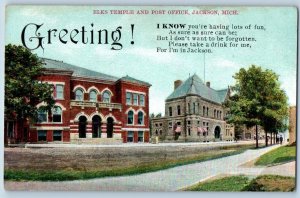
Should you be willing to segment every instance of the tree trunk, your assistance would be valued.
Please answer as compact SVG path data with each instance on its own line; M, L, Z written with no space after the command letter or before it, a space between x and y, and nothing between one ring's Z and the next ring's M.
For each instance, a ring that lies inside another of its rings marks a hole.
M271 146L273 142L271 141L273 140L272 136L273 132L271 132L270 135L270 144Z
M265 132L265 145L267 148L268 144L268 139L267 132Z
M258 148L258 126L256 124L256 148Z

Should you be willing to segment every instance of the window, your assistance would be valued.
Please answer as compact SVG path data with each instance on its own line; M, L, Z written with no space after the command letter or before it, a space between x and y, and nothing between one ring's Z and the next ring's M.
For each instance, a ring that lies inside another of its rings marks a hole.
M83 91L81 89L77 89L75 92L75 100L82 101L83 101L84 97L83 96Z
M177 107L177 115L181 115L181 111L180 106L179 104Z
M188 114L190 114L190 103L188 103Z
M144 140L144 132L142 131L138 131L138 142L143 142Z
M138 105L138 94L133 94L133 105Z
M222 111L220 111L220 115L219 113L220 116L220 119L222 119Z
M196 105L197 104L193 103L193 114L197 113L196 112Z
M169 107L169 116L172 116L172 107Z
M134 135L133 131L128 131L127 140L127 142L133 142L133 133Z
M192 123L189 121L186 122L190 125Z
M160 128L159 133L159 135L162 135L162 130Z
M8 138L13 138L14 134L14 122L13 121L9 121L7 124L7 134Z
M191 130L192 129L188 128L188 133L189 137L191 134Z
M214 109L214 117L216 117L216 109Z
M129 111L128 114L128 119L127 124L133 124L133 118L134 114L133 111Z
M57 96L54 98L59 99L63 99L64 97L64 89L63 91L64 87L65 86L58 84L56 86L56 92L55 96Z
M128 92L126 94L126 104L131 105L132 103L132 94Z
M144 117L143 112L139 112L138 115L138 124L140 125L144 124Z
M38 130L38 141L46 141L47 139L47 131L45 130Z
M102 101L106 103L110 103L110 99L111 95L108 91L105 91L102 96L103 100Z
M139 96L139 105L141 106L145 106L145 96L141 94Z
M61 123L62 121L62 109L59 107L57 106L53 108L52 111L52 117L53 115L52 121L57 123Z
M62 131L60 130L54 130L53 133L53 141L61 141L62 139Z
M89 96L89 100L95 102L97 101L97 92L95 90L91 90L93 91L90 91Z
M205 106L203 106L203 116L205 116Z
M219 111L217 111L217 118L219 118Z
M172 122L169 122L169 127L171 130L172 126Z
M37 121L38 123L47 122L48 118L47 120L48 115L46 110L39 109L38 112L38 120Z
M207 106L206 111L206 116L208 116L208 114L209 108Z

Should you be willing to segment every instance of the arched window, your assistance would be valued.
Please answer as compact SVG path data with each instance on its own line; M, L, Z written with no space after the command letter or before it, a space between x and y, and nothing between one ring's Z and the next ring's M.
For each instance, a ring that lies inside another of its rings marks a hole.
M169 116L172 116L172 107L169 107Z
M133 111L129 111L128 113L128 117L127 124L133 124L133 117L134 115Z
M143 112L139 112L138 115L138 124L140 125L144 124L144 116Z
M102 95L102 101L106 103L110 103L111 95L109 91L104 91L104 93Z
M37 122L42 123L43 122L47 122L48 118L48 114L46 110L43 110L41 107L38 111L38 118Z
M61 123L62 121L62 109L60 107L56 106L52 109L52 121L55 122Z
M97 92L95 90L91 90L89 94L89 100L95 102L97 101Z
M177 107L177 115L181 115L181 109L179 104Z
M82 101L83 101L84 97L83 96L83 91L81 89L77 89L75 92L75 100Z

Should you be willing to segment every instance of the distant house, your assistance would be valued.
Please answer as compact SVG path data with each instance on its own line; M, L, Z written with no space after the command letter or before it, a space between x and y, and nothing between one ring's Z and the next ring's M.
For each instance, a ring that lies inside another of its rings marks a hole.
M205 83L195 74L182 83L181 79L174 82L174 91L165 99L165 117L159 118L153 118L151 121L152 137L159 137L160 140L167 141L209 141L234 140L234 127L226 122L223 118L226 116L227 112L222 104L228 99L230 92L229 88L221 90L216 90L210 87L210 82Z
M149 92L150 84L127 76L119 78L55 60L49 59L43 59L45 69L43 74L38 80L54 85L53 96L55 100L55 106L51 112L39 111L37 124L29 120L21 126L13 121L5 120L5 137L7 142L68 142L97 143L107 140L109 144L114 140L118 140L122 142L149 142ZM41 103L36 106L41 107L46 104Z

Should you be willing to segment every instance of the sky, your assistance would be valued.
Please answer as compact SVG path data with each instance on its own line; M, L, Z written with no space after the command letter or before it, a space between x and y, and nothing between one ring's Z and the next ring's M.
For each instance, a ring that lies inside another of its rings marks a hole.
M211 87L217 90L226 88L235 82L232 76L242 68L246 68L253 64L272 70L279 75L279 80L289 99L289 105L296 105L297 37L297 13L295 8L281 7L235 7L239 14L235 15L127 15L93 14L93 10L114 10L118 9L139 10L145 10L159 9L172 10L179 9L178 7L112 7L89 6L8 6L6 10L5 43L22 45L21 34L24 27L30 23L43 24L40 29L41 36L47 36L47 29L66 29L71 30L75 28L80 29L83 25L89 31L93 22L95 32L99 29L116 30L117 26L122 26L122 36L120 41L123 46L123 50L111 50L111 44L104 45L72 43L63 44L54 38L51 45L44 44L44 51L40 48L32 51L39 56L59 60L82 67L118 77L127 75L153 84L150 89L150 112L165 114L165 99L172 93L175 79L186 80L190 75L197 74L200 78L204 79L204 61L205 63L205 80L211 82ZM156 28L158 23L212 24L219 25L241 24L239 25L255 24L264 26L266 31L253 30L249 31L241 30L238 34L257 38L253 44L251 48L222 48L214 49L213 53L204 55L200 53L157 53L156 48L164 44L156 39L159 34L166 34L166 30ZM180 9L196 10L213 9L222 11L223 7L180 7ZM134 24L133 35L131 31L131 24ZM134 44L130 44L133 39Z

